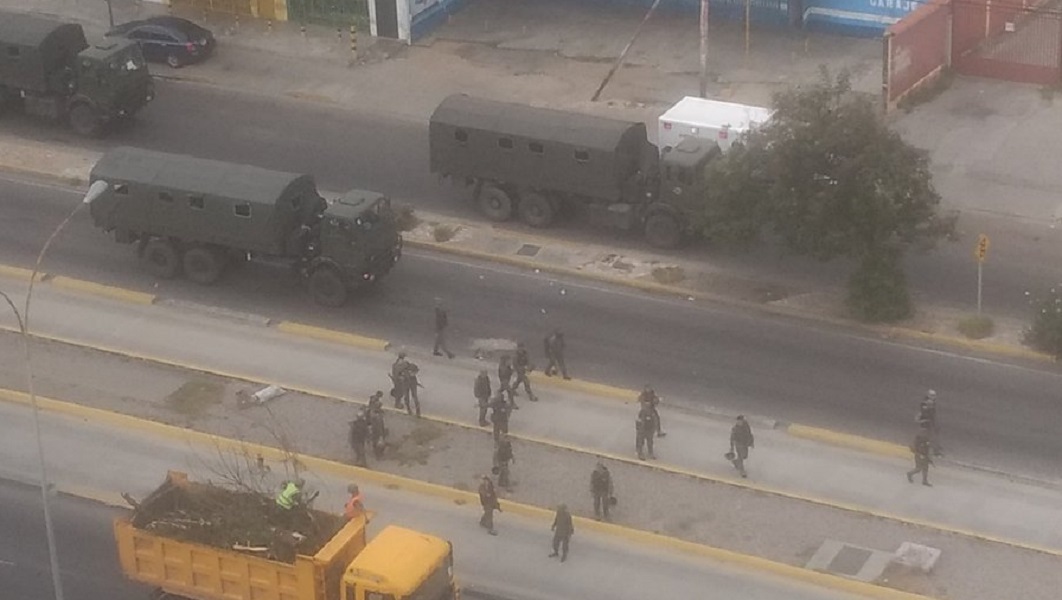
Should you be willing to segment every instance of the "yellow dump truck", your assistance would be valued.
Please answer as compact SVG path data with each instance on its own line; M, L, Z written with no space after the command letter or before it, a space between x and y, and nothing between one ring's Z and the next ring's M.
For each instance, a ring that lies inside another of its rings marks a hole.
M292 563L254 555L265 550L237 543L223 547L179 539L180 535L161 531L137 516L160 508L173 509L186 522L204 523L203 517L188 517L189 498L197 493L219 490L214 486L190 482L184 473L171 472L163 485L139 504L132 514L115 519L114 526L119 558L123 572L133 580L158 587L158 598L201 600L457 600L458 592L454 582L451 544L443 539L397 526L387 526L369 542L366 538L367 518L361 517L347 521L312 555L295 554Z

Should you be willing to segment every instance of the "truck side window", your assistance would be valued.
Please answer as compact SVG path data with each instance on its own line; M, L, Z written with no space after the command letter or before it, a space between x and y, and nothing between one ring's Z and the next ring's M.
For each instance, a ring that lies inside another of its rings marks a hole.
M454 137L457 142L461 144L467 143L468 139L468 134L466 130L460 129L455 129L454 133Z
M534 154L538 154L540 155L544 153L544 147L542 143L536 142L530 142L528 145L529 151Z
M114 193L120 195L128 195L128 185L123 183L113 185Z
M202 195L195 194L197 195L188 195L188 203L190 208L198 210L201 210L205 208L205 197Z
M514 145L512 138L503 137L498 139L498 146L503 149L509 150L513 149Z
M588 162L590 159L590 155L588 151L582 149L578 149L574 151L574 157L577 162Z
M247 218L251 217L251 205L245 202L234 204L234 212L235 216L240 217Z
M161 191L157 194L160 201L168 203L172 203L174 198L171 193L165 191Z

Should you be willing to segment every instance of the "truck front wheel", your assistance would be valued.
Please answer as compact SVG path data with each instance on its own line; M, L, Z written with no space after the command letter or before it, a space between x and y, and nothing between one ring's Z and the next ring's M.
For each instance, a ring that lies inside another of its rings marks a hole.
M338 273L331 267L323 266L316 269L311 275L309 281L309 289L314 301L321 305L334 308L343 306L347 302L348 291L347 287Z
M84 103L79 103L72 107L69 114L69 122L71 127L77 134L87 137L96 137L100 135L103 129L103 123L95 109Z
M513 199L505 190L491 183L484 183L478 191L477 198L478 209L490 220L497 222L503 222L508 220L512 217L513 211Z
M151 273L160 279L172 279L178 275L180 268L180 262L177 250L169 241L161 239L153 239L145 245L142 255Z
M550 226L554 221L556 212L554 206L546 196L537 192L529 192L521 194L518 211L521 220L526 224L532 227L542 228Z
M200 284L207 285L214 283L221 277L225 263L222 253L211 248L201 246L192 248L186 251L183 258L183 266L185 274L188 279Z
M645 236L650 245L658 248L671 249L678 247L682 243L684 236L683 228L677 217L667 212L657 212L647 218L645 224Z

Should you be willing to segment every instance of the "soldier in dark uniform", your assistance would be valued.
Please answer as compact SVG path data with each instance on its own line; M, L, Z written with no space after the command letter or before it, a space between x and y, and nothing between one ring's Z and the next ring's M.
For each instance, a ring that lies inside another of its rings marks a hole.
M441 299L436 298L435 315L435 339L433 353L436 356L442 356L444 351L448 358L453 359L454 355L448 348L446 341L446 331L448 327L448 314L442 303Z
M391 375L393 386L391 394L393 398L395 408L401 408L403 404L403 400L409 395L407 373L410 364L406 357L406 352L400 352L392 366Z
M920 405L917 420L918 424L925 429L929 438L931 448L934 456L943 457L942 447L939 440L939 424L937 418L937 408L935 403L937 395L935 390L929 389Z
M495 510L501 512L500 504L492 481L489 476L483 475L478 491L481 504L483 510L483 514L480 520L480 526L486 528L491 535L498 535L494 527L493 514Z
M487 420L487 412L491 395L491 385L488 374L486 370L481 370L478 375L474 383L474 395L476 399L479 412L478 424L485 427L489 424Z
M382 391L378 391L369 399L368 414L369 444L373 451L374 456L378 460L382 459L386 446L386 438L388 433L386 428L382 406Z
M366 448L366 444L369 433L369 424L368 416L363 408L358 413L355 419L350 423L349 442L355 454L355 462L357 466L367 467Z
M609 518L609 514L611 499L614 493L611 475L604 463L598 462L595 468L592 472L590 482L590 488L593 499L595 517L600 518L602 513L606 522Z
M491 422L493 426L493 435L496 442L499 440L502 434L507 434L509 429L509 419L511 412L509 404L505 399L500 389L494 395L490 403L491 411Z
M538 400L536 396L532 391L529 379L529 374L533 369L527 350L522 341L518 342L515 357L513 363L515 374L515 380L512 387L513 396L517 395L517 389L522 383L530 401L534 402Z
M652 415L654 420L654 431L658 437L663 437L667 435L662 430L662 426L658 408L661 400L650 385L646 385L640 394L638 400L642 408L647 408Z
M647 408L643 407L639 412L636 422L636 446L638 458L645 461L645 454L644 449L647 447L649 458L655 460L654 447L655 422L651 413Z
M747 473L743 462L748 459L748 452L750 448L754 447L754 438L749 424L742 414L736 418L736 422L732 427L730 438L731 453L734 455L733 464L743 478L747 477Z
M566 367L564 355L566 345L563 333L559 328L545 339L545 346L548 363L545 372L546 376L551 376L560 372L564 379L570 379Z
M421 410L418 389L420 386L418 377L419 371L419 367L414 363L410 362L405 371L405 393L403 399L407 414L421 417Z
M557 508L555 519L551 528L553 532L553 537L552 546L553 550L549 557L556 557L560 553L560 562L565 562L568 554L570 539L574 533L574 526L571 514L565 504L560 504Z
M514 400L515 394L513 389L512 380L514 373L511 357L507 354L501 356L499 360L498 372L499 382L499 389L500 393L507 394L512 409L519 409Z
M495 444L494 461L494 465L498 479L498 485L507 490L511 490L510 471L510 463L515 463L515 459L511 441L507 434L502 434L500 438Z
M923 486L931 486L928 480L928 472L930 464L932 464L931 454L931 446L929 432L923 427L916 436L911 446L914 457L915 464L915 468L906 473L907 478L910 483L913 483L913 474L921 473Z

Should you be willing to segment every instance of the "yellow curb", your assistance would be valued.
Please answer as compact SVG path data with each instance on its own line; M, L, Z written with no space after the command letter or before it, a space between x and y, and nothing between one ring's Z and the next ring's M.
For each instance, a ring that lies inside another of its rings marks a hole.
M215 447L220 450L259 453L268 460L279 461L294 458L311 469L352 480L370 481L389 488L409 491L448 500L458 504L473 504L478 501L478 495L472 492L362 468L318 457L292 453L270 446L227 438L126 415L38 396L38 405L44 410L124 428ZM761 558L609 523L604 523L577 516L575 522L587 529L702 557L730 563L827 588L884 600L929 600L928 597L907 593ZM554 517L552 511L535 506L502 499L502 509L514 514L546 520ZM28 394L0 388L0 399L22 404L29 404ZM113 494L100 494L113 500ZM82 489L83 493L96 493Z
M876 328L889 337L903 337L926 341L938 342L982 351L989 353L1048 362L1054 362L1058 360L1052 355L1026 348L1016 347L1010 345L979 340L973 340L952 335L926 332L907 328L894 327L890 328Z
M796 424L791 424L785 429L788 434L796 437L885 456L906 459L912 456L910 449L902 445L815 427Z
M27 282L29 282L33 274L33 270L8 265L0 264L0 276L21 280ZM37 279L39 282L44 274L38 272Z
M63 276L56 276L48 281L56 287L63 289L99 296L118 301L142 305L153 305L156 299L155 295L136 291Z
M276 329L288 334L336 343L376 351L385 351L390 343L384 340L303 324L289 321L282 321L276 325Z
M525 434L509 433L514 439L644 467L714 483L724 484L864 515L875 517L986 541L1062 557L1062 550L1007 539L917 518L907 517L844 502L804 495L740 479L712 475L658 463L649 463L626 456L578 446ZM58 336L43 334L30 334L34 337L70 345L89 348L129 358L261 385L276 385L292 392L338 401L364 405L365 402L337 396L325 391L299 386L290 386L281 382L264 380L252 376L203 367L104 346L97 346ZM442 417L425 414L422 418L429 421L476 431L489 431L479 426ZM0 325L0 331L18 333L17 329ZM384 407L397 413L404 411ZM27 396L20 392L7 392ZM4 391L0 388L0 400ZM904 455L909 457L909 451Z
M589 381L577 379L566 380L559 376L551 377L539 372L532 372L528 378L537 385L566 389L570 391L583 392L594 395L625 401L636 401L639 395L637 391Z

